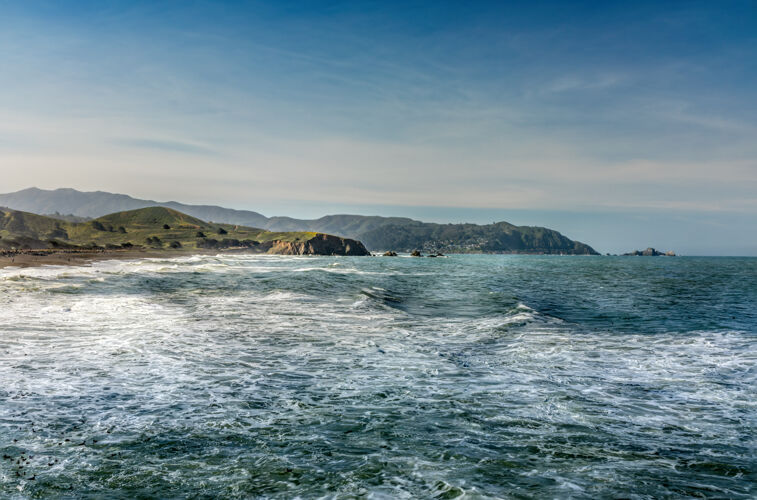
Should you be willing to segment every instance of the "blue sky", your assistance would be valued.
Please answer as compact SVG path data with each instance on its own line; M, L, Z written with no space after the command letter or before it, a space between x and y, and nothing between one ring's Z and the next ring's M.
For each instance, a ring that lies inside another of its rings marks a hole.
M753 2L169 2L0 2L0 192L33 186L108 190L143 197L219 204L274 214L311 217L340 212L414 216L425 220L489 222L502 219L521 224L548 225L611 253L651 245L686 253L757 254L757 4Z

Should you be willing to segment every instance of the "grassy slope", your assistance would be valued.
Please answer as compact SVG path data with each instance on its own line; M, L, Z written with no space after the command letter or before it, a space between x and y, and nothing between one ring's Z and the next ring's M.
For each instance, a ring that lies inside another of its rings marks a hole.
M228 224L212 224L171 209L162 207L151 207L107 215L89 222L79 223L66 222L39 215L15 211L4 211L0 220L0 236L4 239L23 237L31 237L44 241L52 239L79 246L87 246L93 244L100 246L113 245L117 246L126 243L151 247L168 247L173 242L179 242L182 248L194 249L205 239L222 239L251 240L259 242L276 241L296 242L308 240L316 236L316 232L293 232L279 233ZM205 237L199 236L198 232L204 233ZM148 244L148 238L154 240ZM164 225L171 226L167 230ZM221 234L223 229L227 234Z
M427 251L440 250L446 253L486 253L509 252L536 253L566 253L589 254L596 253L591 247L567 238L556 231L540 227L517 226L504 222L487 225L465 224L446 224L420 223L414 221L410 223L381 226L361 234L360 239L371 248L380 248L405 251L417 248Z
M8 238L26 237L39 239L39 245L52 239L76 246L118 246L126 243L153 248L163 248L178 243L182 249L196 249L209 239L265 242L274 241L293 242L310 240L317 235L315 231L275 232L230 224L218 224L210 223L166 207L149 207L111 214L83 223L68 222L24 212L7 211L0 220L0 246L9 246ZM426 251L441 250L445 252L478 252L571 253L586 254L595 253L591 248L581 243L572 241L555 231L538 227L517 227L504 222L483 226L472 224L439 224L423 223L406 219L396 219L397 224L377 227L362 234L361 238L374 248L404 251L419 249ZM202 232L207 238L199 237L197 232ZM123 227L126 232L118 231Z
M6 209L0 209L0 237L23 236L33 237L42 234L47 235L59 230L68 225L66 222L30 213L10 210Z

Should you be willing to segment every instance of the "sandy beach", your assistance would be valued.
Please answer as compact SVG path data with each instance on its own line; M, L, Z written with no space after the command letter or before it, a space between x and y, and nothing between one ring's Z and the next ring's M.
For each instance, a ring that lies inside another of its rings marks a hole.
M110 260L124 260L146 258L171 257L195 255L203 255L219 253L219 251L185 250L147 250L143 249L131 250L64 250L56 249L50 250L42 249L35 250L0 251L0 268L13 267L26 268L47 265L84 265L95 261Z

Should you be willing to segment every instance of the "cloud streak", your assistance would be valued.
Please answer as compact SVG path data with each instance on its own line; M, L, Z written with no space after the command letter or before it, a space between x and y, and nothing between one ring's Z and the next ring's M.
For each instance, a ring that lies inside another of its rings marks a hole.
M192 155L211 156L215 157L222 156L222 153L207 146L192 143L173 140L162 140L146 138L118 138L111 141L115 145L127 148L131 148L141 150L151 150L163 152L171 152Z

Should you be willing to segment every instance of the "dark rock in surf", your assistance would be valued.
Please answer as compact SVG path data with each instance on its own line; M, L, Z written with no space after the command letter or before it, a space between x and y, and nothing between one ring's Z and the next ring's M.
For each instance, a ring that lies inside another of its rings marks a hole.
M623 254L623 256L673 256L677 255L673 251L661 252L657 251L655 248L649 247L643 251L637 250L631 252Z

